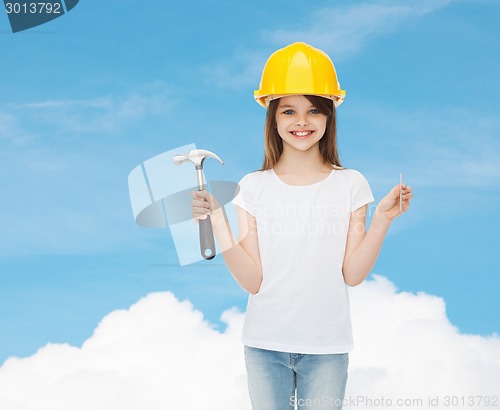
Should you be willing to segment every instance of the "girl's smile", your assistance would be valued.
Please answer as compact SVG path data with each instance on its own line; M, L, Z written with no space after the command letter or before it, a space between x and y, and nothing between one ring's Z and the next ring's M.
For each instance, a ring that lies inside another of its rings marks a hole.
M303 138L307 138L315 131L311 131L310 130L306 131L290 131L290 133L291 133L298 138L303 139Z

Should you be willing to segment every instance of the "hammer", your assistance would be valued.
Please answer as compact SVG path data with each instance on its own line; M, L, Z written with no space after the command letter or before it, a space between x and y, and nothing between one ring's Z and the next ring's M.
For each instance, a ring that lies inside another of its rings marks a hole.
M182 164L188 161L194 164L197 172L198 191L204 190L203 177L203 162L208 156L216 159L223 165L224 165L223 161L215 154L207 150L199 149L195 149L184 155L174 155L173 160L176 166ZM214 237L211 222L210 215L207 215L207 219L200 219L199 223L200 237L200 246L201 254L205 260L212 260L216 254Z

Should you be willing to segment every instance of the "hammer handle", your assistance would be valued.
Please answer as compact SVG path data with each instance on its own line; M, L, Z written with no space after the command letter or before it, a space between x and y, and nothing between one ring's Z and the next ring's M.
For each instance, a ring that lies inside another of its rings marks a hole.
M216 254L215 243L211 221L209 214L206 219L199 219L200 241L200 246L201 254L206 260L210 260L214 258Z

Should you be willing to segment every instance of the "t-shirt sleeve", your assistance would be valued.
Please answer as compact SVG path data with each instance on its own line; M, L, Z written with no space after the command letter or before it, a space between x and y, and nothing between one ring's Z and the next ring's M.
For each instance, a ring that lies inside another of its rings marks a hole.
M370 187L368 182L364 176L358 171L354 171L354 175L351 196L351 212L352 212L364 205L365 205L374 201L374 198Z
M237 188L236 192L236 196L233 198L232 203L240 207L255 217L255 210L252 204L251 187L252 177L251 179L251 174L246 174L240 181Z

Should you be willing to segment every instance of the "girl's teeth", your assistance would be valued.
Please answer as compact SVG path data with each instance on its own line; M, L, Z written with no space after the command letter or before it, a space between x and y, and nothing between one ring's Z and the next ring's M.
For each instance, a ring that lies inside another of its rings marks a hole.
M305 136L311 133L309 132L293 132L295 135L300 136Z

